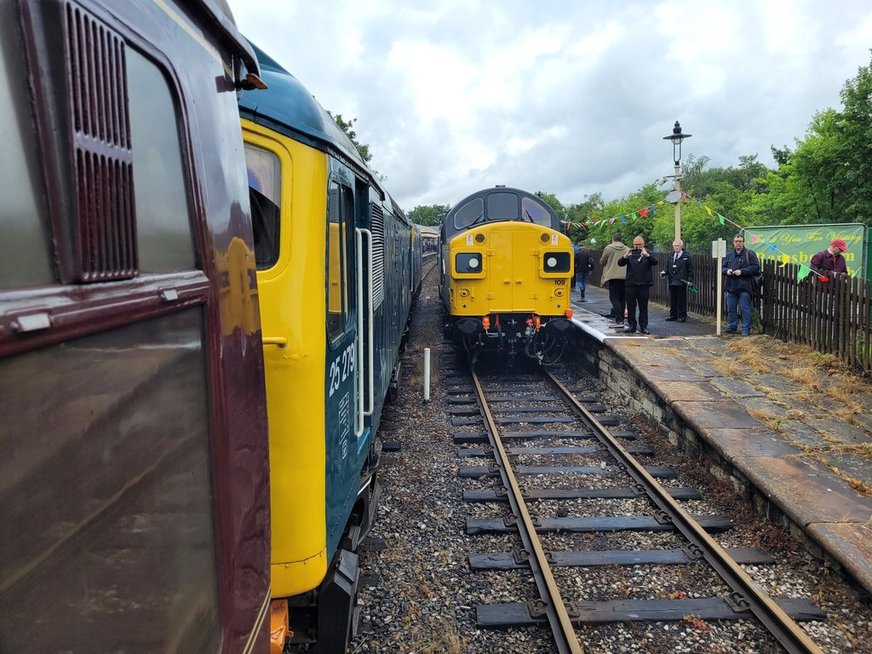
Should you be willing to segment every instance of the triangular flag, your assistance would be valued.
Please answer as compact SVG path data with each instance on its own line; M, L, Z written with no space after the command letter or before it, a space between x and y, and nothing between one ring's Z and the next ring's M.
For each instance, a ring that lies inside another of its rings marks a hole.
M797 274L797 283L801 282L801 281L811 273L811 269L807 266L803 264L800 264Z
M705 205L704 204L704 208L707 213L710 217L713 216L713 212L711 208L709 206Z
M622 223L626 223L627 221L626 215L621 215L621 217L620 218Z
M725 223L725 217L719 214L717 214L718 220L721 225L724 225Z
M638 211L639 215L645 218L646 218L650 217L648 216L649 208L647 207L644 208Z
M789 255L783 253L781 256L781 261L782 265L786 265L786 264L790 263L790 259Z

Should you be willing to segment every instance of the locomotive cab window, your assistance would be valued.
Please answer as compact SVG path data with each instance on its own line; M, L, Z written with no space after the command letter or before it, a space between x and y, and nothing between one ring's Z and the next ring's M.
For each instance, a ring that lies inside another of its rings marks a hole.
M515 220L519 218L519 206L518 197L515 193L503 192L494 192L487 195L487 206L486 210L487 220L494 221Z
M349 245L348 241L352 232L349 223L353 218L353 196L349 187L331 181L328 196L327 281L327 329L329 341L336 341L343 333L349 316L348 293L350 272L348 259Z
M162 273L195 268L195 249L189 219L189 209L175 104L164 75L153 63L129 47L126 51L134 182L136 223L140 269L144 272Z
M455 213L454 222L455 229L463 229L477 222L482 222L484 214L484 204L482 198L475 198L463 206Z
M268 269L278 261L279 253L281 191L281 163L275 154L264 149L250 144L245 144L245 154L247 166L254 239L256 264L259 270Z
M544 205L529 197L523 197L521 201L521 206L522 220L529 220L530 222L549 227L556 227L551 224L551 217L548 211Z
M0 206L0 287L5 289L47 285L54 281L48 251L49 238L45 235L42 217L47 215L42 187L36 136L30 126L32 122L28 86L26 76L16 74L0 75L0 116L3 122L3 146L0 150L0 196L3 200ZM10 71L26 70L23 48L17 47L20 36L15 3L0 2L0 64Z

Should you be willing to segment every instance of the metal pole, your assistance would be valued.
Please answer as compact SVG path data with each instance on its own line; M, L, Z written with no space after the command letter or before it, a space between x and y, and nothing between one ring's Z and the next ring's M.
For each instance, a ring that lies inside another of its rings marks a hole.
M424 396L424 401L430 401L430 348L424 348L424 388L423 392Z
M675 205L675 240L681 240L681 196L679 195ZM680 187L681 171L680 162L675 162L674 189L680 192Z
M716 287L717 291L716 306L716 335L721 336L722 306L723 291L722 254L724 247L724 238L719 238L717 242L717 265L716 269L717 281Z

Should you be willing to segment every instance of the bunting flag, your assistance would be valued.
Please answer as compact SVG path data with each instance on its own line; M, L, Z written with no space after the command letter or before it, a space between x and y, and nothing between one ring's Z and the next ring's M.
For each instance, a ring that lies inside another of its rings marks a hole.
M646 207L637 211L638 215L644 218L648 218L649 209L650 208Z
M691 282L686 280L682 280L687 286L688 290L692 293L698 293L699 291L698 287L694 284Z
M750 238L751 244L757 244L761 242L759 236L749 232L746 228L714 211L708 206L698 200L691 198L682 191L682 196L695 203L704 209L709 216L716 215L720 224L724 226L727 222L739 231L747 234ZM789 255L778 249L774 242L763 241L763 245L768 248L770 254L778 253L779 266L783 266L791 262ZM828 279L805 264L801 264L797 272L797 282L800 282L810 274L814 274L821 282L828 281Z
M797 283L802 281L813 271L809 267L804 264L800 264L797 274ZM822 276L818 275L821 279L822 282L825 278L822 277Z

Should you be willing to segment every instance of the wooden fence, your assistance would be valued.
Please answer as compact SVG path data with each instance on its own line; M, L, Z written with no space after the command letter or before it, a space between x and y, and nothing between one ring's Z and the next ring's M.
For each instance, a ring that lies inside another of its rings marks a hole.
M781 340L806 344L818 351L835 355L853 367L866 373L872 372L872 281L856 278L838 279L823 283L811 275L797 284L798 264L779 265L775 260L763 261L764 282L761 295L753 299L764 332ZM710 255L691 255L694 269L694 283L699 292L688 294L688 309L697 314L714 316L716 312L717 262ZM650 299L669 305L669 293L666 280L658 274L664 267L669 253L657 253L659 263L655 268L655 283L650 292ZM600 250L592 250L591 254L598 265L588 278L588 284L601 285Z

